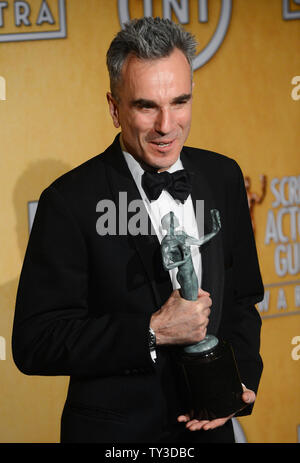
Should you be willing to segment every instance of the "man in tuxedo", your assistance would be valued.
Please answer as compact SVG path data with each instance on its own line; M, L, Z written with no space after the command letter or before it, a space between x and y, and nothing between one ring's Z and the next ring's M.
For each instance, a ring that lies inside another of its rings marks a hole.
M234 442L231 416L212 420L195 420L188 414L186 393L177 368L176 353L181 346L200 342L208 332L230 341L235 352L243 386L245 407L236 414L245 415L251 413L262 369L259 347L261 320L254 306L264 296L242 174L235 160L215 153L183 146L190 129L192 105L192 61L196 48L195 39L187 32L170 21L157 18L144 18L130 22L113 40L106 56L111 86L107 99L114 126L122 131L107 150L57 179L42 193L31 233L18 288L13 336L13 353L16 364L23 373L34 375L69 375L70 383L62 418L61 442ZM204 201L204 232L211 230L210 211L213 207L220 211L222 227L218 235L200 249L192 249L192 258L200 285L197 301L187 301L180 296L175 268L169 272L163 269L160 245L163 236L161 218L172 209L187 234L199 238L195 209L197 200ZM132 206L136 200L155 233L124 232L124 227L134 216ZM109 204L119 220L115 232L106 233L103 220Z

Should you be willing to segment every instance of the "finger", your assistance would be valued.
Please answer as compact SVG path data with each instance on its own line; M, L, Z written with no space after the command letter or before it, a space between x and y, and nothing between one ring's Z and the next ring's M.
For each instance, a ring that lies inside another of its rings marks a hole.
M209 323L209 319L207 317L203 322L202 324L201 322L201 328L202 330L206 329Z
M180 422L188 422L190 420L190 416L187 414L183 415L181 415L177 417L177 421Z
M210 296L210 293L200 288L198 290L198 297L203 296Z
M190 428L190 427L195 425L203 427L202 426L205 424L209 422L209 420L203 420L194 419L190 420L187 424L186 427Z
M208 295L207 297L206 295L199 298L198 299L198 304L197 306L202 310L210 308L212 305L212 300Z
M204 430L211 430L221 426L228 420L224 419L218 419L210 422L203 427Z
M213 420L206 424L203 428L205 430L211 430L224 425L228 420L234 416L234 414L231 415L225 418L220 418Z
M208 307L204 309L203 312L202 312L205 317L209 317L210 313L211 313L211 309Z
M207 420L191 420L186 426L187 429L191 431L194 431L202 429L204 425L205 425L210 422Z

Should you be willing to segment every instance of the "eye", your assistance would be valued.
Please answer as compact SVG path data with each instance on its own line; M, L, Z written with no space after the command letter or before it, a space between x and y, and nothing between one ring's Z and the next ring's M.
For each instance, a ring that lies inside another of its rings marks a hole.
M134 101L132 106L139 110L143 111L147 111L155 109L156 107L155 103L149 100L141 99L136 101Z
M184 105L189 101L186 99L182 100L180 100L176 102L175 101L175 106L182 106Z
M139 108L145 110L150 110L154 108L150 105L144 105Z
M138 105L138 109L139 109L143 111L147 112L155 110L155 106L154 106L150 104L143 104L139 106Z
M176 98L174 99L173 103L174 107L178 107L179 108L184 106L189 103L189 102L191 99L191 95L183 95Z

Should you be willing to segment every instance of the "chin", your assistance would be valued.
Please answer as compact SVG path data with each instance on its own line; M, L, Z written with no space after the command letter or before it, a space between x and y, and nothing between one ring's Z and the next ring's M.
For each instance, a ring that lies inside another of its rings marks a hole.
M173 159L167 160L162 161L161 159L155 159L154 161L153 157L147 164L148 166L155 169L155 170L159 170L163 169L166 170L172 166L176 161L176 158L174 161Z
M180 154L180 152L179 152L175 154L173 153L157 153L152 155L148 157L147 161L147 164L156 169L167 169L171 167L177 160Z

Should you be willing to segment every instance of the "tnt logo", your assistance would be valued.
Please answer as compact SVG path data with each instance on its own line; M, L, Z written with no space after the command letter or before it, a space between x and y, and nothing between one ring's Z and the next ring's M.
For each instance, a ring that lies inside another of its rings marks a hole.
M42 0L12 1L0 1L0 42L26 41L31 40L54 39L66 37L66 13L65 0Z
M205 47L198 53L193 62L193 69L196 70L208 62L215 54L221 45L226 35L231 18L232 6L232 0L221 0L220 16L219 17L218 23L213 35ZM155 3L161 3L162 17L166 19L172 19L172 12L177 18L180 24L187 24L190 20L190 0L160 0ZM118 0L118 9L120 24L123 26L130 18L130 0ZM198 23L206 23L209 21L208 6L208 0L198 0ZM153 16L154 12L154 0L143 0L144 16ZM216 2L211 2L215 4Z

